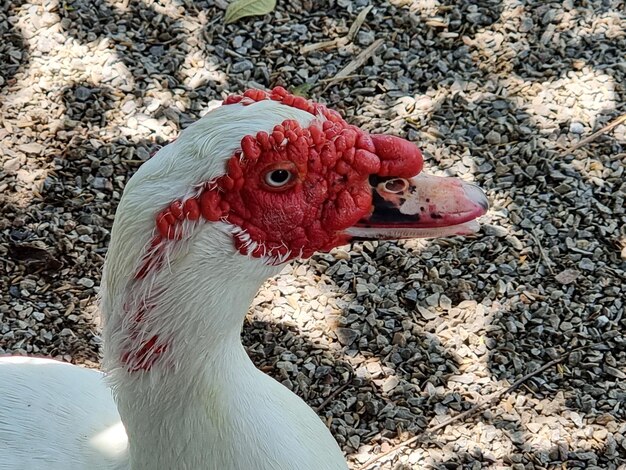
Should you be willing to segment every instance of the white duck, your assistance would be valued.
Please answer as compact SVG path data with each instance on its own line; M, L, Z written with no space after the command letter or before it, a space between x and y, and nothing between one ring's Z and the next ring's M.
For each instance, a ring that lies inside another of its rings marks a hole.
M0 470L96 470L103 469L162 470L338 470L347 468L342 452L321 420L299 397L255 368L239 340L243 319L258 288L269 277L278 273L285 262L359 238L400 238L471 233L475 228L474 219L486 211L487 201L479 188L454 179L417 175L422 169L422 155L414 145L396 137L370 135L346 123L337 113L276 88L269 93L253 90L232 98L181 133L180 137L143 165L128 183L117 212L103 274L101 308L104 321L104 375L100 372L45 359L11 357L0 359Z

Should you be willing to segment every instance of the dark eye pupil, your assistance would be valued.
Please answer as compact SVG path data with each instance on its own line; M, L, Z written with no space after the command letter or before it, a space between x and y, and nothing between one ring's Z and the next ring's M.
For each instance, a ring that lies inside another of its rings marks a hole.
M283 169L279 169L272 172L270 177L273 183L283 183L287 181L289 177L289 173L288 171Z

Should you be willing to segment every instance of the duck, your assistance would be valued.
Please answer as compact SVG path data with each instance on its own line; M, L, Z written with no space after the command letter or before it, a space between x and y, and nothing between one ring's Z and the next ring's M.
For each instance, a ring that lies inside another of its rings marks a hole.
M103 371L99 371L45 358L8 356L0 358L0 470L346 470L346 458L325 424L302 399L255 367L241 343L242 325L251 302L262 284L295 258L304 259L356 240L384 240L473 234L480 228L476 219L487 212L488 201L481 188L456 178L432 176L423 171L423 156L416 144L392 135L369 133L345 121L340 113L278 87L268 91L255 89L229 97L141 165L126 185L115 215L100 288L100 308L103 324Z

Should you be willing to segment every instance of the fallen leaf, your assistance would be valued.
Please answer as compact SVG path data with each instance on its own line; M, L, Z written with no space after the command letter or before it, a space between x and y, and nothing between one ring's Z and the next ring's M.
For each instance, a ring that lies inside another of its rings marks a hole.
M309 98L309 93L310 91L313 87L313 85L308 83L304 83L300 85L295 87L291 90L292 94L296 96L300 96L305 98Z
M276 0L235 0L227 8L224 20L226 24L232 23L244 17L262 15L272 12L276 5Z
M373 7L373 5L369 5L361 11L358 15L356 19L350 28L348 33L346 37L348 41L352 41L358 32L360 28L364 22L367 15Z
M367 48L364 50L353 60L332 78L327 82L329 82L324 91L336 83L350 77L352 73L353 73L366 63L376 52L384 42L384 39L378 39Z
M22 242L9 241L9 256L14 260L28 268L36 269L43 267L50 270L56 270L60 268L62 264L55 253L47 247L42 241Z

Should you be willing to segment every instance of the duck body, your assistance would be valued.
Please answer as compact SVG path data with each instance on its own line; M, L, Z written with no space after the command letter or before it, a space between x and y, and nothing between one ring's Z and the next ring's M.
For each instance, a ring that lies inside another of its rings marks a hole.
M244 317L260 286L292 259L327 250L356 238L404 238L472 233L469 223L486 211L488 201L477 187L454 179L422 176L422 155L413 144L397 137L371 135L345 122L338 113L277 88L269 92L250 90L242 96L228 97L224 104L184 130L178 139L144 163L127 183L115 216L100 289L104 344L103 367L106 374L48 360L11 358L0 359L0 470L347 470L346 460L330 432L317 415L295 394L255 368L242 346L240 336Z
M0 358L0 405L0 470L87 470L128 470L127 438L110 390L104 382L104 373L48 359L17 357Z
M184 423L183 433L197 432L196 438L177 452L143 456L139 452L135 457L142 463L133 468L149 468L189 470L320 470L347 470L343 453L320 419L301 399L270 377L260 372L250 363L245 373L230 374L230 380L211 386L203 385L201 394L192 391L183 402L176 397L169 411L177 417L173 427ZM31 358L0 358L0 375L4 380L0 386L3 407L11 407L14 422L3 419L0 423L0 470L131 470L127 436L116 405L103 373L48 359ZM162 434L163 428L151 429L155 421L163 423L168 430L165 436L154 436L155 441L175 437L175 430L168 427L166 417L153 416L143 432ZM66 393L70 386L73 393Z

